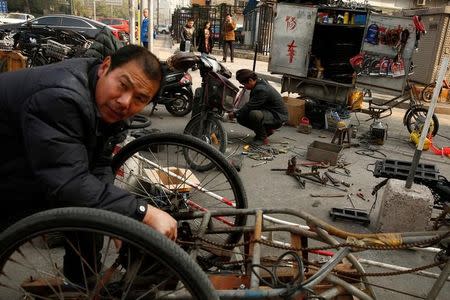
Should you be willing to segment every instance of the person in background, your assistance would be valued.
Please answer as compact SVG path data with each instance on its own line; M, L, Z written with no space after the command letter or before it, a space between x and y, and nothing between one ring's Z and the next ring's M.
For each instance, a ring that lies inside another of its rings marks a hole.
M142 45L146 48L148 48L148 42L149 38L148 31L149 17L148 19L149 11L147 8L143 10L143 17L141 31L141 41Z
M181 36L180 51L191 51L194 47L194 36L195 32L194 21L192 18L189 18L187 22L183 28L182 27ZM188 42L189 40L189 47L186 46L186 42Z
M249 101L241 108L235 112L230 112L228 115L229 119L236 118L239 124L252 130L255 131L254 144L269 144L268 136L272 135L276 129L282 126L288 119L288 111L279 92L277 91L266 81L257 77L256 73L248 69L241 69L236 72L236 78L246 89L251 91Z
M224 40L223 49L223 62L226 62L227 54L227 48L230 48L230 57L232 63L234 60L234 46L233 44L235 40L235 34L234 30L236 29L236 23L232 18L231 14L227 14L226 17L223 29L223 42Z
M202 29L198 32L197 39L198 50L199 52L208 54L212 52L213 44L212 33L210 29L210 24L212 24L209 21L205 22Z

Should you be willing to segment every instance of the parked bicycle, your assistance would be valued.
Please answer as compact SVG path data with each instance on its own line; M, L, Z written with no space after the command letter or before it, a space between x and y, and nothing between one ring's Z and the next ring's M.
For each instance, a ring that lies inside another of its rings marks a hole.
M430 83L424 87L420 94L420 99L427 103L431 102L434 89L436 85L436 82L431 82L433 83ZM450 86L447 80L443 80L443 88L450 89Z
M361 112L368 114L371 117L367 120L376 120L388 117L392 114L392 109L400 105L405 102L409 101L409 106L403 117L403 123L406 127L409 133L410 133L424 125L428 110L423 104L419 95L416 95L413 85L408 79L407 81L407 85L404 93L387 101L374 103L376 102L372 98L372 94L370 90L365 90L363 94L367 97L369 105L368 108L361 109ZM433 113L431 126L432 130L432 136L436 135L439 129L439 121L437 116Z

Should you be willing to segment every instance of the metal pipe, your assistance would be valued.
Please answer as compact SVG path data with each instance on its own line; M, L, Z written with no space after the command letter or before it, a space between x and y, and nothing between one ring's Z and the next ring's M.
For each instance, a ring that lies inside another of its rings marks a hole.
M135 27L135 21L136 23L134 9L135 7L134 2L135 4L135 0L129 0L128 4L129 4L129 11L130 21L129 26L130 32L129 37L130 35L130 44L136 44Z
M389 264L383 263L375 261L359 258L359 262L363 264L380 267L383 268L398 271L407 271L412 269L410 268L405 267ZM425 271L417 271L413 273L411 273L421 276L431 278L439 278L440 274L437 274ZM444 280L449 281L450 281L450 277Z
M375 298L372 289L368 290L372 293L373 296L368 295L353 285L347 282L332 274L327 275L327 280L344 288L350 293L355 296L359 299L364 300L374 300Z
M414 180L416 170L419 163L424 144L426 139L433 115L437 104L437 100L441 90L446 73L448 68L449 62L449 56L445 56L440 67L439 74L437 80L436 85L433 92L432 98L427 114L425 122L423 126L419 142L415 151L413 159L406 182L405 187L408 189L410 189Z
M307 280L302 283L303 287L308 289L312 289L316 286L315 285L319 283L333 270L335 266L341 262L343 258L344 258L350 253L350 249L347 247L345 247L336 252L334 256L329 260L313 275Z
M263 218L263 214L261 210L258 210L256 213L255 225L254 238L258 242L261 238L262 226ZM249 254L253 256L252 259L252 265L259 265L260 263L261 247L260 243L254 243L253 246L253 253ZM252 270L250 282L250 289L254 290L258 288L259 286L259 268L252 268Z
M153 37L154 19L154 15L153 0L148 0L149 17L148 28L148 50L153 53L154 40Z
M443 269L439 277L435 282L428 295L426 299L429 300L435 299L439 294L445 282L448 278L450 274L450 260L448 260Z

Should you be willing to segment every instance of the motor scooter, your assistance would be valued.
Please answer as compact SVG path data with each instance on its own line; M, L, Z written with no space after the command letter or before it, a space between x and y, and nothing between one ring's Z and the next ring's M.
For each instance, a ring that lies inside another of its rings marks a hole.
M192 81L192 77L187 70L174 70L170 69L166 62L161 62L162 68L165 75L160 91L156 98L152 101L153 105L150 115L152 115L155 110L157 110L156 105L159 104L165 105L168 112L175 116L180 117L187 115L192 111L193 101Z
M195 67L199 69L202 80L201 86L195 90L194 101L191 119L187 124L183 133L197 137L220 151L225 154L227 147L227 134L221 122L225 114L234 111L246 102L249 92L242 87L240 88L235 85L228 79L233 75L228 69L215 58L204 53L199 56L192 53L184 52L179 52L171 57L172 61L177 63L178 66L184 65L184 69ZM203 165L195 170L202 171L207 170L211 166ZM194 167L192 162L191 167Z

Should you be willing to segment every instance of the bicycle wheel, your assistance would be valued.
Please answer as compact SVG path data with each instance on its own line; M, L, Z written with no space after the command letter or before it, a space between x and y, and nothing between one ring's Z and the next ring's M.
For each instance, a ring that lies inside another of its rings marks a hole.
M168 112L175 116L180 117L184 116L191 112L192 111L193 101L193 97L191 93L184 89L181 89L181 90L168 97L170 97L174 99L168 103L164 104Z
M409 132L410 133L417 128L419 128L423 123L424 125L426 117L428 110L428 109L421 107L416 107L411 109L406 112L406 118L405 120L407 128ZM436 135L439 129L439 121L436 115L434 113L432 117L432 122L430 126L432 126L432 136Z
M186 294L196 299L218 299L216 294L206 275L194 261L178 246L160 234L152 230L147 226L130 218L108 211L89 208L72 208L55 209L35 214L18 222L0 234L0 268L0 294L3 299L153 299L166 298L173 294ZM53 232L63 232L68 248L62 249L50 249L47 244L45 235ZM77 254L77 265L70 269L64 264L69 248ZM75 280L66 275L74 269L80 270L80 280ZM94 248L88 247L100 244L92 242L95 237L101 239L100 247ZM92 238L82 242L81 236ZM98 263L88 263L95 260Z
M211 145L222 153L225 153L227 145L227 134L221 122L217 118L212 115L208 115L204 123L203 129L204 130L200 131L200 122L202 118L202 115L198 115L189 121L184 130L184 133L194 136L198 138Z
M426 85L422 91L421 91L420 95L420 99L421 99L425 102L431 102L432 97L434 89L436 84L435 83L431 83L427 85Z
M129 143L114 156L112 167L115 175L115 184L146 200L150 204L166 211L175 216L180 213L192 211L205 211L213 209L233 208L247 208L247 200L243 185L236 171L217 150L193 137L179 134L165 133L151 134L137 139ZM212 220L210 226L244 226L247 217L240 215L227 217L218 217ZM207 236L207 238L219 243L226 244L239 242L243 232L233 232ZM182 242L190 239L190 236L197 234L200 227L200 219L182 223L188 226L179 233L179 240ZM212 165L211 169L201 172L191 167L191 160L195 161L197 166ZM185 153L188 153L189 160L185 159ZM187 234L183 237L183 232ZM205 253L205 257L210 255Z

